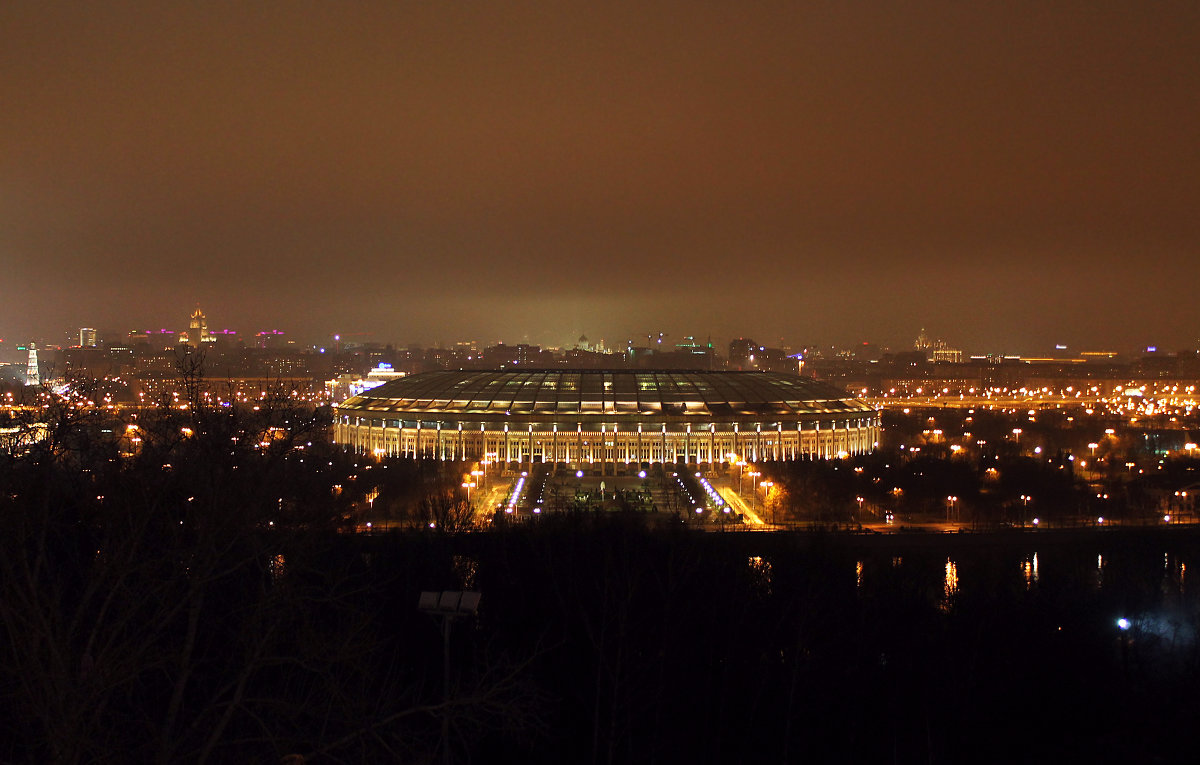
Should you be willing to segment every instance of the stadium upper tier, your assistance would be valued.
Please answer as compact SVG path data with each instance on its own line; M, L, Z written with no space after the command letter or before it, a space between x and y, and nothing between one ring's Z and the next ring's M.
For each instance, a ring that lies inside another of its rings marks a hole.
M429 371L395 380L350 398L337 408L335 439L360 451L453 459L494 458L497 462L560 461L720 461L728 452L770 460L869 451L878 437L878 411L824 383L793 375L759 372L609 370Z

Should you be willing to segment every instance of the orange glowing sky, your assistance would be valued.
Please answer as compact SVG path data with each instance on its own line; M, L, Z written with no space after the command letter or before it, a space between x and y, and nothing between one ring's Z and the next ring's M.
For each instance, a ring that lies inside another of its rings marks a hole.
M1083 2L942 3L315 3L102 3L13 2L0 6L0 269L0 336L57 336L72 327L180 326L198 301L216 326L309 333L368 332L376 339L565 342L583 333L615 342L662 329L673 335L753 335L765 341L909 343L922 326L960 346L982 350L1135 344L1197 347L1193 294L1200 272L1200 3Z

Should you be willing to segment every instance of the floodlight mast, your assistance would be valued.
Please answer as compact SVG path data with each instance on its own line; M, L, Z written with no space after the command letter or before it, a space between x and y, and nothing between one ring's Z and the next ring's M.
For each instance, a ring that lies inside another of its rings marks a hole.
M451 761L449 750L450 652L450 635L452 622L456 618L476 615L481 597L481 593L474 591L421 591L417 609L441 619L443 640L443 703L441 733L441 746L443 754L443 761L448 765Z

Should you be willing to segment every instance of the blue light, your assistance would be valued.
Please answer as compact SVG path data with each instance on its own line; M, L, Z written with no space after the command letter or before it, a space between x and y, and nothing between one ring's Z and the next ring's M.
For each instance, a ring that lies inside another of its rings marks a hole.
M1128 619L1124 618L1119 618L1116 623L1119 628L1123 631L1127 631L1131 627L1131 623Z

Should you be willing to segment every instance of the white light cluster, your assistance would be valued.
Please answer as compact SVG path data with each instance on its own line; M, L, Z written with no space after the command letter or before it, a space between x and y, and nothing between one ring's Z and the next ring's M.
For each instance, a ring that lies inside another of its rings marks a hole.
M698 481L709 497L710 501L714 504L717 509L721 509L726 504L719 494L704 477L698 477Z
M506 509L506 513L514 513L515 508L518 503L525 484L525 477L523 474L517 481L509 498Z

